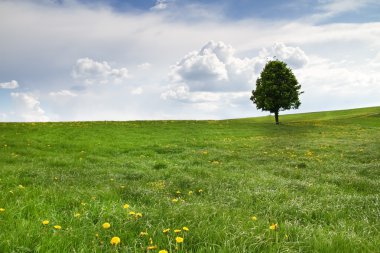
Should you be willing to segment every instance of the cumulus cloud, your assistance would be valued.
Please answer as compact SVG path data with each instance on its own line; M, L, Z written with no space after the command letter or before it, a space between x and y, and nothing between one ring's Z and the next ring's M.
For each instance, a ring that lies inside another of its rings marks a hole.
M108 62L104 61L103 62L99 62L89 58L81 58L77 60L77 61L72 72L72 77L79 81L83 81L87 84L96 84L94 83L106 84L110 82L118 82L128 78L129 74L127 68L121 68L119 69L115 68L111 68Z
M59 90L61 91L54 92L50 92L49 95L53 97L76 97L77 95L77 94L69 90Z
M308 58L303 50L302 50L298 47L291 47L287 46L283 43L276 43L271 47L269 48L265 48L260 51L260 58L275 58L283 61L287 63L291 68L295 68L295 69L304 67L308 62Z
M9 82L0 83L0 88L5 89L14 89L19 87L19 85L17 81L13 80Z
M37 97L31 94L25 93L13 93L12 91L11 96L15 104L15 110L17 111L13 112L18 116L15 118L19 118L19 120L26 121L48 121L50 117L46 116L45 112L41 107L40 102Z
M236 55L236 51L233 47L222 42L209 41L201 50L191 52L184 56L176 65L172 66L169 75L170 84L167 90L161 94L161 98L165 100L175 100L188 103L219 103L227 100L240 99L243 93L249 98L249 91L254 87L256 79L267 61L275 56L275 57L288 63L291 67L300 68L306 65L308 59L305 53L299 47L289 47L282 43L277 43L269 48L263 48L257 57L249 58L241 58Z

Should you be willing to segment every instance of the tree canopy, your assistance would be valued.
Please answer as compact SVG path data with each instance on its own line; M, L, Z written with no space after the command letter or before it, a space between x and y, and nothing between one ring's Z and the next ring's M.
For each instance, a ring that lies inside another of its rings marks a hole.
M252 91L252 95L250 99L256 104L257 109L260 109L264 111L268 111L275 114L275 118L276 124L279 124L278 116L280 111L292 109L298 109L301 103L298 96L304 92L300 92L301 87L292 71L287 65L286 63L278 60L272 60L267 62L264 68L256 82L256 89Z

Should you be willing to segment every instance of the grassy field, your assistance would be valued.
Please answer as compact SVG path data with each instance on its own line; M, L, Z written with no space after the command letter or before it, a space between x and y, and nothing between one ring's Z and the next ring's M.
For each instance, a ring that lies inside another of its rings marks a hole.
M276 126L272 117L216 121L73 122L61 123L0 123L0 252L157 252L164 250L175 252L380 252L380 107L351 110L280 116L281 125ZM120 237L120 243L113 245L110 240L114 237Z

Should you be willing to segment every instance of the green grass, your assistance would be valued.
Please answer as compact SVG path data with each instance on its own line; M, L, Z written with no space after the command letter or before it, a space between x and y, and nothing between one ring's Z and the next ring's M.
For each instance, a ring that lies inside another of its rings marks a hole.
M380 246L379 222L380 216L380 107L361 109L280 116L281 125L276 126L272 117L266 117L218 121L163 121L40 123L0 123L0 208L6 209L0 212L0 252L146 252L150 237L158 248L150 253L163 249L174 252L379 252ZM187 225L190 231L178 233L184 240L184 244L176 244L173 230ZM121 244L113 247L109 242L113 236L121 237ZM143 218L135 218L129 211L142 212ZM280 227L274 231L268 228L275 222ZM108 230L101 227L104 222L112 223ZM167 235L161 231L167 228L172 228ZM62 230L54 230L53 225L60 225ZM148 232L149 236L138 236L143 231ZM42 220L50 220L49 225L43 225ZM127 202L129 209L122 208Z

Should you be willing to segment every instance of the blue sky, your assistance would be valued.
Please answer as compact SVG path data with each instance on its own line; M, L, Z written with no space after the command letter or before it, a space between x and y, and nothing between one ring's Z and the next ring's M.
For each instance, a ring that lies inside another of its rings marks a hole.
M257 116L269 114L257 110L249 99L251 90L255 88L255 82L266 61L274 56L286 62L291 67L305 92L301 97L302 104L299 110L286 112L303 112L349 108L379 105L380 83L380 2L373 0L266 1L166 0L155 1L147 0L136 1L118 0L0 0L0 33L2 37L0 44L0 121L121 120L154 119L218 119Z

